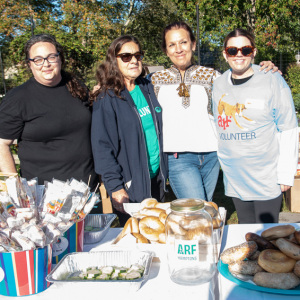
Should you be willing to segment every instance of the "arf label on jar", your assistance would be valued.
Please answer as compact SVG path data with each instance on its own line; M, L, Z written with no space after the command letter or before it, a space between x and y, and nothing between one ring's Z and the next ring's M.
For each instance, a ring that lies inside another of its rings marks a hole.
M183 261L199 261L199 250L198 241L192 240L175 240L175 246L176 256L178 260Z

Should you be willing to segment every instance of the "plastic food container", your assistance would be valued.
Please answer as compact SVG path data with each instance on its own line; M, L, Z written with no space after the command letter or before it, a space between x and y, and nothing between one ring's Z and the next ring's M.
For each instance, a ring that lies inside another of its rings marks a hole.
M67 284L82 282L93 284L100 284L111 285L111 288L124 288L130 291L137 291L141 286L144 281L148 278L153 257L153 253L149 251L101 251L99 252L94 252L72 253L66 255L55 267L46 278L47 281L57 284L63 284L67 288ZM128 267L136 263L142 265L145 269L142 277L138 279L130 280L78 280L67 279L73 275L72 274L90 267L112 266L123 267Z
M85 221L84 242L84 244L91 244L99 242L104 238L108 231L112 223L115 219L116 218L116 214L90 214L86 216ZM86 231L87 227L97 228L97 230L95 231Z

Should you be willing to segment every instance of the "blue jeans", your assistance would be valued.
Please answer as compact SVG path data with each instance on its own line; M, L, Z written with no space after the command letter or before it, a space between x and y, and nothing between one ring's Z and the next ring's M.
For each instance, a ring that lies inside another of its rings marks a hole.
M212 152L195 153L189 152L178 153L177 158L175 158L173 154L168 154L169 172L169 180L173 191L177 198L196 198L208 201L212 201L214 191L217 183L220 167L216 151Z

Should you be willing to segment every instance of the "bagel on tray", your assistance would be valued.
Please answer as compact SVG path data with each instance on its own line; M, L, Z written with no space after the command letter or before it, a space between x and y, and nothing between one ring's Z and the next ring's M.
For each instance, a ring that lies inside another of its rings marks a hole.
M228 264L228 270L234 275L254 275L253 282L257 285L269 288L278 289L292 289L300 285L300 246L298 243L298 238L300 231L296 231L295 227L291 225L278 225L265 230L259 235L255 233L249 232L245 235L246 242L227 249L221 253L220 258L224 264ZM261 251L256 251L258 249Z

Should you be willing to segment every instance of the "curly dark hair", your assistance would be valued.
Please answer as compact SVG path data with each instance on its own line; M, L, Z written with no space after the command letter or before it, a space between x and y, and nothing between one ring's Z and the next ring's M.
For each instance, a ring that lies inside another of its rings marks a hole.
M121 91L125 89L124 77L119 69L116 56L120 51L123 45L130 42L134 42L139 48L139 52L143 52L140 43L136 37L129 35L125 35L117 38L112 42L108 49L106 54L106 58L104 62L97 67L96 74L97 84L99 88L91 94L91 101L95 101L97 96L101 93L108 93L111 89L115 95L121 98ZM140 76L144 76L145 72L144 67Z
M62 69L61 73L62 77L66 82L66 85L69 91L74 98L78 98L83 101L87 101L89 92L86 86L77 78L72 74L63 70L65 62L64 51L62 45L56 41L56 39L53 35L42 33L44 34L40 34L34 35L26 42L24 49L25 55L25 60L28 65L30 56L29 54L31 47L35 44L40 42L49 43L53 44L55 46L56 50L59 54L62 64Z

